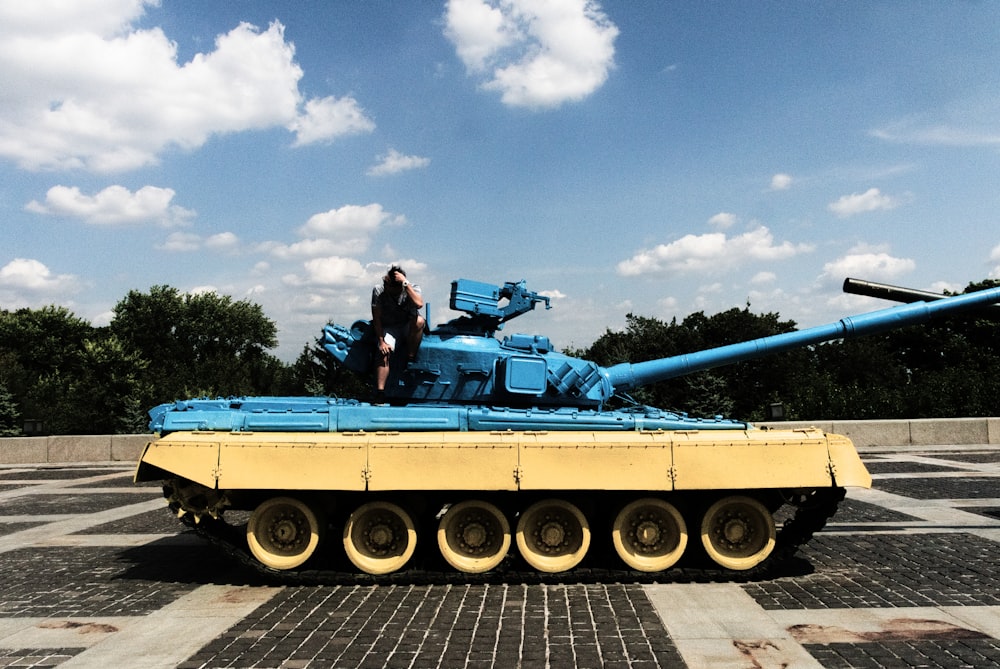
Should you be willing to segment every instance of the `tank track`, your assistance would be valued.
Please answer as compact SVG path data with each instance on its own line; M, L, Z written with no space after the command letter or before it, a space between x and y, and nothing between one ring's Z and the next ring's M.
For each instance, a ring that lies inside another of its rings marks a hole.
M517 555L508 556L501 565L487 573L475 574L435 568L410 568L384 575L374 575L329 569L277 570L261 564L248 551L242 527L229 524L218 514L197 515L190 513L178 513L180 520L236 563L269 584L281 585L496 584L516 582L528 584L625 582L632 583L739 582L756 581L808 573L812 568L794 558L799 548L810 540L815 533L821 530L835 513L846 492L844 487L832 487L817 490L805 498L789 501L797 510L778 529L774 551L764 562L749 570L737 571L708 567L676 566L661 572L646 572L624 569L578 567L569 571L551 574L530 570ZM169 499L174 490L169 484L164 486L164 493ZM176 501L171 501L171 509L176 511Z

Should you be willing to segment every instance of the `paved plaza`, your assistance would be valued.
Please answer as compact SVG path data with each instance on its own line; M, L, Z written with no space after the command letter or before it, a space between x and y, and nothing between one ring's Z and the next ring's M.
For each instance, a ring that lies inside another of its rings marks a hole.
M862 454L875 480L873 490L850 490L835 519L782 572L757 580L700 579L678 569L654 583L596 582L592 578L537 584L498 581L485 583L274 586L239 566L170 517L157 486L132 486L132 466L116 463L0 467L0 667L270 667L274 668L345 667L479 668L484 667L734 667L1000 667L1000 449L994 446L865 449Z

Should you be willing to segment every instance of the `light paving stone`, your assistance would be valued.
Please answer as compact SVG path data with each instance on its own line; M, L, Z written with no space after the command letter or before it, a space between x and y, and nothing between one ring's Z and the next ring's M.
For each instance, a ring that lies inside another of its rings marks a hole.
M789 631L735 584L697 584L646 585L644 589L689 669L744 669L748 666L817 668L821 666L792 636Z
M216 585L204 585L151 614L136 620L129 626L127 634L112 635L59 666L66 669L121 666L123 659L131 657L130 666L148 669L172 669L214 638L272 598L282 588Z

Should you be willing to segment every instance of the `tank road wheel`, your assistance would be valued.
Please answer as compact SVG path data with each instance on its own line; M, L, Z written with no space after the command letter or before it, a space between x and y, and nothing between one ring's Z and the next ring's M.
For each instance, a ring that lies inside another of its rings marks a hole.
M246 530L248 545L253 555L263 564L274 569L285 570L294 568L304 563L315 551L319 543L322 529L316 513L301 501L288 497L274 497L263 502L251 513Z
M523 512L517 525L516 536L517 545L522 556L529 565L540 571L550 573L565 571L575 567L585 556L590 544L590 528L585 516L575 505L559 499L549 499L535 503Z
M752 568L767 558L775 547L776 528L772 515L763 504L748 496L730 496L716 501L706 512L701 523L701 537L703 545L709 557L723 567L734 570L744 570Z
M674 506L658 498L644 498L628 503L614 519L612 537L616 552L626 564L636 570L647 572L662 571L674 565L684 552L688 541L687 528L682 516Z
M460 571L470 573L482 573L495 568L505 558L511 543L511 533L508 521L496 506L488 502L477 500L467 500L449 508L439 523L437 538L442 556L451 566Z
M351 562L359 569L370 574L386 574L402 568L414 553L417 538L414 522L406 511L395 504L387 502L371 502L362 505L352 513L344 528L343 541L346 553Z

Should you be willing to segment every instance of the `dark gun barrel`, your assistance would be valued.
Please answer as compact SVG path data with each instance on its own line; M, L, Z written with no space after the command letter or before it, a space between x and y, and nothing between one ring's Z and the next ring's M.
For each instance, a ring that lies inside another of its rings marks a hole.
M949 297L943 294L852 278L846 278L843 285L843 290L847 293L879 298L904 303L911 303L919 301L935 301ZM1000 304L996 303L987 306L995 309L1000 309Z
M833 323L667 358L631 364L623 363L606 368L607 379L616 391L625 391L651 383L746 360L754 359L832 340L873 334L924 322L938 316L975 309L1000 302L1000 287L949 297L937 295L934 300L914 302L865 314L847 317Z

